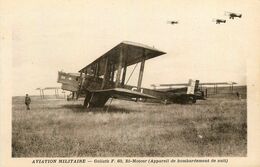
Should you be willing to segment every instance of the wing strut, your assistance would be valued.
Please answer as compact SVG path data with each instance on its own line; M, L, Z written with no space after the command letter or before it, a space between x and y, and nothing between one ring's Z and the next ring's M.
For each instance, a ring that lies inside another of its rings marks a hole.
M112 96L109 104L106 110L107 113L111 105L114 98Z
M137 91L141 92L141 87L143 75L145 62L145 51L143 48L143 55L140 68L138 82L137 87Z
M128 78L128 79L125 84L126 86L131 77L138 64L137 62L129 77Z
M136 63L134 68L131 73L126 82L125 85L127 85L127 84L130 79L138 64L139 63ZM107 113L111 105L114 98L115 97L111 97L110 103L109 104L106 110Z

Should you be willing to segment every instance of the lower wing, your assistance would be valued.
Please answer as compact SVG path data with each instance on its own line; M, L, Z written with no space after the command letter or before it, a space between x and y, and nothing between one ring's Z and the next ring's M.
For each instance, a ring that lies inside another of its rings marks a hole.
M114 88L112 89L98 90L90 91L90 92L102 94L107 95L112 97L123 96L121 97L136 98L151 98L155 99L157 97L146 94L130 90L121 88Z

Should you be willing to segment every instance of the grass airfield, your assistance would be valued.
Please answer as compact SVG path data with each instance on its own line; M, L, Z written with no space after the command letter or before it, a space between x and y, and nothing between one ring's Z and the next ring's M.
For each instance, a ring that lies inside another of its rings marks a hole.
M247 155L247 108L246 99L239 100L234 97L224 98L209 98L204 101L199 101L195 104L189 105L174 104L168 105L153 103L134 102L114 99L107 113L105 109L86 109L82 107L83 99L78 101L67 101L63 99L41 99L38 97L32 97L31 110L27 111L24 102L24 97L13 97L12 104L12 157L19 157L118 157L198 157L213 156L217 157L222 156L234 157Z

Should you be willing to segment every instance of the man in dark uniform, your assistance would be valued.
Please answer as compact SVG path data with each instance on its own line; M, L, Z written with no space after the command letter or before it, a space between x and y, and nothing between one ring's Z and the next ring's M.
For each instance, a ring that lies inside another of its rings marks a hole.
M25 101L26 107L27 105L27 110L30 110L30 106L31 100L29 96L27 95L29 94L26 94Z
M241 97L239 92L236 92L236 93L238 100L241 100Z

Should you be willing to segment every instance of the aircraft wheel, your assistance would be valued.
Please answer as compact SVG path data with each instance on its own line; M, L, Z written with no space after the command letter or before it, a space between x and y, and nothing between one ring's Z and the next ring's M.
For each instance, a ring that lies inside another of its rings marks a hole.
M166 98L163 102L164 105L167 105L168 104L168 100Z
M189 97L188 99L188 103L191 104L196 103L196 99L193 97Z

